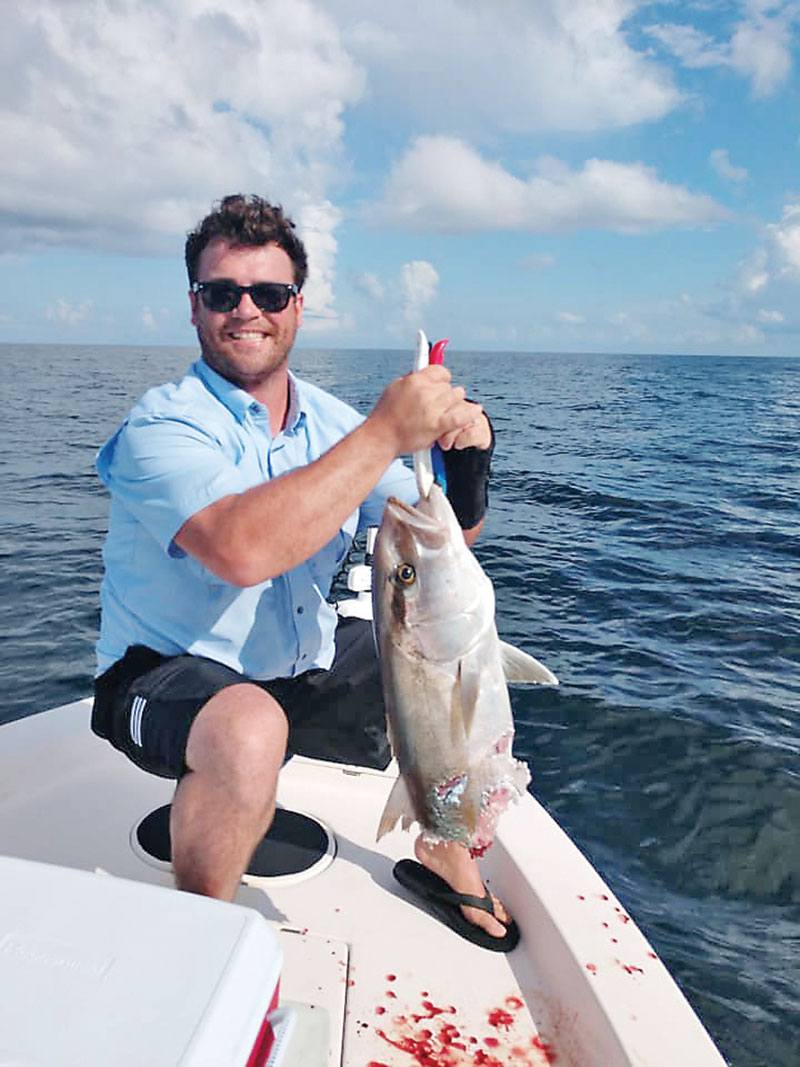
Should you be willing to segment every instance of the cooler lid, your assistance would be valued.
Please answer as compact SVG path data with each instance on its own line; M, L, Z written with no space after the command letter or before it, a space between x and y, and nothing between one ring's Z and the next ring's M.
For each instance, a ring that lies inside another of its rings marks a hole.
M0 856L0 1062L12 1062L17 1067L105 1067L112 1063L117 1067L217 1067L221 1063L244 1067L277 989L283 959L279 942L266 920L255 910L157 886Z

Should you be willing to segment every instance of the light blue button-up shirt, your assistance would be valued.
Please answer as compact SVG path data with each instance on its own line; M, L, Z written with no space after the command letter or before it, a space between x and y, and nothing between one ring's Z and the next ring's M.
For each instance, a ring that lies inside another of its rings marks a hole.
M97 650L98 672L104 671L133 644L144 644L168 656L188 652L216 660L254 678L291 677L312 668L329 668L334 655L335 611L326 601L332 581L356 533L380 521L386 499L392 494L412 503L419 497L412 471L395 460L362 506L351 514L337 535L307 562L274 579L244 589L225 582L173 543L183 523L203 508L228 495L241 492L317 459L364 420L354 409L313 385L290 374L290 406L285 429L272 438L268 409L219 375L199 359L181 380L149 390L98 454L96 469L111 495L109 530L104 549L105 572L101 587L101 630Z

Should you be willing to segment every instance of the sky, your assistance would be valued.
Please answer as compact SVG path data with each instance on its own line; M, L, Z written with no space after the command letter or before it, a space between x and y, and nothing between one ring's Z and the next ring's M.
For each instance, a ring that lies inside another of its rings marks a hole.
M299 346L413 349L417 328L469 351L672 353L773 356L800 356L800 0L694 0L654 3L608 0L227 0L1 0L0 61L0 342L193 345L182 251L186 234L224 194L251 191L283 205L295 220L309 250L310 267Z

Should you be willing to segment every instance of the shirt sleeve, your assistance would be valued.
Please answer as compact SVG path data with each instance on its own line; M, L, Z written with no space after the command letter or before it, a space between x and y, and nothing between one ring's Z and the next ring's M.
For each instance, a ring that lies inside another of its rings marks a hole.
M371 526L380 525L386 501L390 496L394 496L409 504L415 504L420 497L413 471L400 460L395 460L386 471L360 509L359 524L359 533Z
M139 416L126 421L97 455L97 469L101 479L112 494L157 541L170 555L183 556L183 551L173 544L173 539L185 522L205 507L228 495L239 493L248 488L236 463L225 454L218 439L191 423L175 418Z

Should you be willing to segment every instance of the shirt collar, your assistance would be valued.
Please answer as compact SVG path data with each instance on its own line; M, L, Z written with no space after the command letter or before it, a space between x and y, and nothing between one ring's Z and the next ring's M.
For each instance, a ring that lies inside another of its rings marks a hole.
M253 398L251 394L230 382L208 365L201 357L193 366L194 372L209 390L234 416L240 423L244 422L249 412L264 410L261 404ZM302 383L289 370L289 405L284 432L293 433L297 431L305 418L306 414L303 394Z

